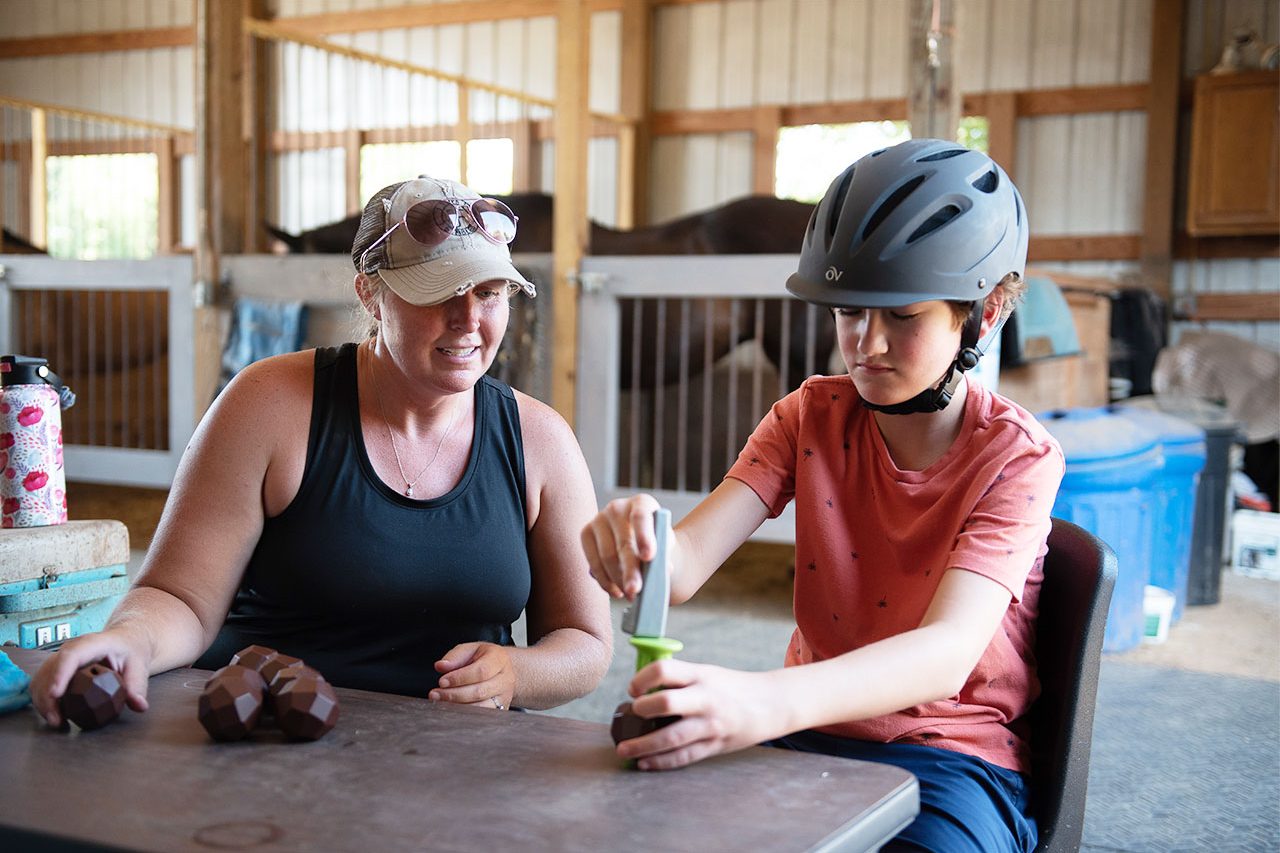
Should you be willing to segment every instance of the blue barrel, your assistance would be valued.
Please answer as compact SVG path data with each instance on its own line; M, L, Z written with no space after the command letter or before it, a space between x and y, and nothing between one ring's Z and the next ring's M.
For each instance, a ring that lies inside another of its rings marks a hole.
M1132 649L1140 643L1144 632L1144 592L1152 562L1155 504L1154 483L1164 463L1158 435L1127 418L1100 408L1047 411L1037 417L1062 446L1067 468L1053 510L1053 515L1079 525L1108 543L1116 553L1119 572L1108 612L1103 651L1116 652Z
M1145 407L1121 404L1110 409L1159 435L1165 464L1155 483L1155 530L1149 583L1174 593L1175 599L1172 622L1180 621L1187 599L1192 537L1195 524L1198 481L1206 461L1206 436L1202 428L1181 418Z

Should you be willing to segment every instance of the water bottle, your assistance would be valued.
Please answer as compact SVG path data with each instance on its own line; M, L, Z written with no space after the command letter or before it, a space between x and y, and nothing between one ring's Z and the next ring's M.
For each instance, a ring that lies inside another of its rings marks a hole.
M64 523L67 519L66 487L60 410L74 404L74 395L49 368L45 359L19 355L0 355L0 525L5 528L49 526Z

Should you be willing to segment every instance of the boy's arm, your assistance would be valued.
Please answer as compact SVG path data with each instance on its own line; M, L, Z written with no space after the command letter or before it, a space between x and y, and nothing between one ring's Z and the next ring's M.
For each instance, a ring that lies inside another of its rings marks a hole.
M1009 591L994 581L965 570L950 569L946 573L919 627L825 661L766 672L741 672L678 660L659 661L638 672L629 685L635 713L645 717L680 716L680 721L645 736L621 742L617 750L621 757L638 760L640 769L671 769L715 754L737 750L796 731L853 720L876 717L957 694L997 630L1011 599Z

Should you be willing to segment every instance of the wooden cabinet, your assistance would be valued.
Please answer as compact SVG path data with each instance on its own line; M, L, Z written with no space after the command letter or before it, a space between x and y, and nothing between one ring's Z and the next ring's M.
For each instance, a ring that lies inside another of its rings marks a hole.
M1187 231L1194 236L1215 236L1280 234L1280 75L1275 71L1253 71L1234 74L1198 77L1195 84L1187 222Z

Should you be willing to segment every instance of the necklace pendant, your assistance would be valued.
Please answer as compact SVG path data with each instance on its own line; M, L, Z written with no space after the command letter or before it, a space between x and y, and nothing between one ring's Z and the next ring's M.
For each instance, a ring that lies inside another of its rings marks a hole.
M408 497L413 497L413 487L410 483L406 485L405 495Z

